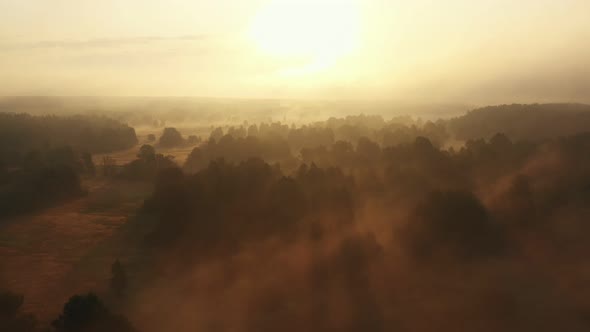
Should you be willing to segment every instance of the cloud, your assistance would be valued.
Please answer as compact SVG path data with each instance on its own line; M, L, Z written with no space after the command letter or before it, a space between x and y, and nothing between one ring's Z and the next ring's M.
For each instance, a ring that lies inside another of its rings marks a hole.
M0 50L6 51L54 48L69 49L104 48L109 48L133 45L142 45L166 42L195 42L205 40L205 35L182 35L180 36L169 36L165 37L161 36L144 36L120 38L102 38L83 40L63 40L41 41L22 43L12 43L0 44Z

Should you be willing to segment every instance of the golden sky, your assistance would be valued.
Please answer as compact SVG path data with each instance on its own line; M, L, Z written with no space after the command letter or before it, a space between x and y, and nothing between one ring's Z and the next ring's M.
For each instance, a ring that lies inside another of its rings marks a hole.
M96 95L315 98L378 98L445 102L494 103L541 101L573 101L590 102L590 0L412 0L100 0L0 0L0 95Z

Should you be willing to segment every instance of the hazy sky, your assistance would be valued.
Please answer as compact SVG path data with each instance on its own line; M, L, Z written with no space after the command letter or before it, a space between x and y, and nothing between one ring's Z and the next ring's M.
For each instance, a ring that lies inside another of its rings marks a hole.
M355 98L383 98L444 102L495 103L541 101L575 101L590 102L590 0L411 0L100 0L0 0L0 95L82 95L290 97Z

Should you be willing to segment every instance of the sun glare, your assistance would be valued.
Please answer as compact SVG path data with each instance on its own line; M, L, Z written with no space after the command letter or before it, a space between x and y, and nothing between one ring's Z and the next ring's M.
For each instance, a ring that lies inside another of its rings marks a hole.
M306 66L312 71L316 71L329 66L342 57L352 52L358 46L359 30L359 24L358 9L354 0L271 0L254 18L250 31L250 37L261 51L271 56L283 58L304 58L310 61Z

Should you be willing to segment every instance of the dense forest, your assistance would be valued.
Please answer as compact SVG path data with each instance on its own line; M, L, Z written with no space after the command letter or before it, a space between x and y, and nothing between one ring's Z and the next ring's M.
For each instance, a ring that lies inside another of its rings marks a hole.
M133 128L108 118L92 116L71 116L67 117L47 116L31 116L27 114L0 113L0 219L11 215L29 212L82 195L85 191L81 186L80 175L95 175L96 168L92 159L92 153L121 150L135 146L138 141Z
M138 142L134 129L117 121L105 117L89 116L31 116L27 114L0 113L0 149L3 163L8 164L21 161L25 154L32 150L41 150L69 146L77 150L93 153L106 152L133 147Z
M159 175L154 192L138 216L139 220L156 218L155 228L147 237L146 244L154 248L163 271L175 271L156 278L156 283L183 284L191 281L205 283L220 306L238 306L236 327L223 319L224 315L205 314L192 323L203 328L209 324L221 324L227 331L246 325L250 331L299 330L387 331L392 330L424 331L461 329L487 331L519 329L549 331L566 325L569 331L582 331L588 328L588 303L578 287L570 288L561 284L580 284L585 279L576 273L586 266L584 259L575 253L588 250L584 236L590 211L586 208L590 193L590 159L581 156L590 149L590 136L586 134L568 137L540 144L513 143L501 133L486 141L469 142L458 152L441 151L421 136L410 144L387 148L356 149L350 152L347 172L338 167L321 168L312 163L303 165L293 174L283 174L279 168L254 158L234 165L220 160L193 175L187 176L174 168ZM195 286L195 298L182 298L183 307L204 308L208 300L198 298L205 287ZM228 287L245 298L241 304L222 296ZM241 290L243 279L255 281L254 290ZM426 314L433 322L423 322L419 317ZM566 265L571 272L560 272ZM555 313L548 317L543 314L548 311Z
M138 139L132 127L104 118L1 115L2 128L37 128L0 133L18 147L19 158L9 159L1 174L0 211L7 217L45 208L92 193L84 181L99 181L104 186L118 186L122 183L145 183L151 185L137 208L127 215L118 235L121 245L110 249L126 259L104 263L104 285L64 299L49 321L38 319L23 308L27 300L10 289L0 294L0 330L21 332L156 331L462 331L587 331L590 327L590 292L586 286L588 265L584 257L590 250L587 238L590 216L590 106L565 105L506 105L473 110L460 117L429 120L397 116L353 115L300 124L270 121L210 126L207 136L160 126ZM94 163L90 153L113 151L133 147L133 160L123 163ZM186 152L186 160L178 162L173 153Z

